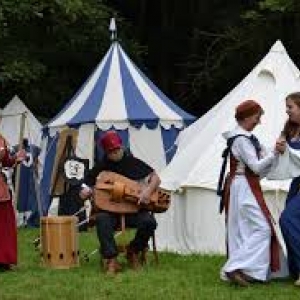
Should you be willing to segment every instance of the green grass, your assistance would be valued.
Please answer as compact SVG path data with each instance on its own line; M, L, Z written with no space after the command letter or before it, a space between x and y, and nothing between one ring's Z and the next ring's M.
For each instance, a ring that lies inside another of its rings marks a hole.
M219 271L225 260L224 256L216 256L194 255L184 256L167 253L159 253L159 265L155 265L151 253L148 254L148 265L138 272L131 271L127 266L125 259L121 256L121 261L124 266L124 271L115 277L109 277L104 275L100 267L98 254L92 256L89 262L81 262L81 267L64 270L54 270L40 266L39 254L31 243L38 234L38 230L22 229L19 233L19 262L18 269L13 272L0 273L0 300L71 299L93 300L98 299L196 299L219 299L253 299L257 300L276 299L300 299L300 289L294 287L292 280L275 281L266 285L257 284L247 288L240 288L219 280ZM80 234L80 250L87 253L97 248L97 240L94 232Z

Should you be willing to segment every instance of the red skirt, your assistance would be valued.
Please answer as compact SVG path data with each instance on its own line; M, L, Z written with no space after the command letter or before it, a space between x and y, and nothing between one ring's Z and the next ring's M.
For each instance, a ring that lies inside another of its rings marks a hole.
M14 265L17 264L17 232L15 214L13 206L11 201L6 201L4 202L0 202L0 264L10 264Z

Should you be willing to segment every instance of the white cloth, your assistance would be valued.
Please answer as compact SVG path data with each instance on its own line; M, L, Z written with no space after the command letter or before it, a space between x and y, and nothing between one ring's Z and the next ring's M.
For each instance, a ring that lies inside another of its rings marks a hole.
M228 259L221 271L221 278L226 280L226 272L230 272L236 270L241 270L246 274L256 279L265 281L269 273L271 232L270 227L257 202L252 192L245 176L243 175L236 175L232 182L230 189L230 202L229 206L227 230L228 246ZM253 145L249 139L245 137L239 137L233 142L232 149L232 153L239 162L238 167L239 171L244 170L246 164L254 173L262 177L267 173L276 157L273 152L261 153L265 157L258 159ZM252 134L239 127L233 131L224 135L227 138L240 134L248 136Z
M278 180L291 179L300 176L300 151L294 149L287 145L287 147L284 153L283 154L278 156L272 166L267 175L268 180Z

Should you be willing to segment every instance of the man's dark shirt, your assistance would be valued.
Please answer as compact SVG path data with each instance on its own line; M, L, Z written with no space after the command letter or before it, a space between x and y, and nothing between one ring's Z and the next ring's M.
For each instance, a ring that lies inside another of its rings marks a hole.
M88 173L84 182L86 184L91 187L95 185L96 179L100 172L105 171L111 171L117 173L126 177L133 180L139 180L143 179L153 172L153 169L149 165L137 158L125 152L122 158L120 161L116 162L109 160L105 157L94 166Z

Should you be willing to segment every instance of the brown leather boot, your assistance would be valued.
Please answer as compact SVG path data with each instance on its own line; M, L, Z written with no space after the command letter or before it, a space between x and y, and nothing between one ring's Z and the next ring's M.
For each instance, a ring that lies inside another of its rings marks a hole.
M104 259L104 268L107 275L115 275L122 270L122 268L120 264L115 257L110 259Z
M149 249L147 248L149 247L147 247L143 249L140 254L140 261L141 265L146 265L147 263L147 253Z
M133 270L138 270L140 268L140 264L139 259L138 252L136 252L129 244L126 249L126 257L130 266Z
M233 271L225 273L230 280L230 281L242 287L246 287L249 286L250 283L244 278L239 270L235 270Z
M252 283L268 284L269 282L267 281L259 280L248 275L242 272L241 271L241 275L247 282Z

